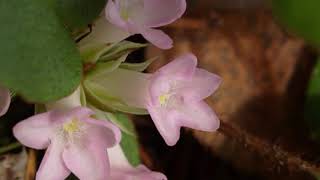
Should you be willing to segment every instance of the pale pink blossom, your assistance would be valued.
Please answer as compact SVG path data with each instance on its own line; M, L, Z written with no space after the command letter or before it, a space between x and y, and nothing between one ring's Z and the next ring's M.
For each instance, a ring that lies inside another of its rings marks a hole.
M0 86L0 116L3 116L7 111L9 107L11 98L10 97L10 92L7 88Z
M119 129L107 121L103 120L97 120L90 117L93 113L89 108L77 107L73 109L65 111L61 110L54 110L33 116L17 124L13 129L14 135L20 142L26 146L36 149L47 149L46 153L42 161L36 176L36 180L64 180L71 172L77 176L80 180L107 180L110 176L110 171L109 161L107 153L107 149L113 146L119 142L121 134Z
M137 167L132 167L129 163L124 154L120 146L118 145L109 149L108 152L110 159L111 172L111 176L110 180L131 180L135 179L140 180L167 180L166 176L161 173L155 172L150 170L146 167L144 165L140 165Z
M90 83L98 83L101 90L113 95L130 106L147 109L153 120L158 130L168 145L174 145L178 141L180 134L180 127L186 127L211 132L216 130L219 126L219 121L212 108L203 100L214 93L221 83L221 78L218 76L203 69L197 68L197 58L192 54L187 54L177 58L168 64L160 68L159 70L152 74L141 73L120 68L110 73L104 74L98 79L93 79Z
M173 43L171 38L166 34L162 31L154 28L160 27L169 24L173 22L179 18L183 15L186 9L186 0L109 0L107 4L106 11L106 18L113 24L124 30L132 35L135 34L141 34L146 39L156 46L163 49L167 49L171 48Z
M147 100L146 106L158 130L168 145L174 145L178 141L180 134L180 129L182 126L199 130L208 131L215 131L219 126L219 121L216 115L210 107L205 103L204 99L211 95L218 87L220 85L221 81L220 77L203 69L197 68L197 58L192 54L188 54L178 58L161 68L152 75L149 85L149 97Z

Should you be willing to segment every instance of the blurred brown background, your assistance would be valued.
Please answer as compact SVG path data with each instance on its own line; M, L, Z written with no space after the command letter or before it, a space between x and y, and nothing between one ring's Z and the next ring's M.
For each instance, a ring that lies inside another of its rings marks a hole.
M315 179L311 174L319 170L319 145L311 140L309 131L303 117L304 94L316 56L315 52L300 39L287 32L272 15L268 2L261 0L199 0L190 1L188 11L182 19L164 29L175 40L174 48L168 51L163 51L153 47L146 48L146 57L160 56L160 60L156 61L149 69L151 73L162 65L167 63L173 58L186 52L192 52L196 54L199 60L199 66L219 75L223 78L223 83L219 90L212 97L208 98L208 102L219 116L222 122L220 130L214 133L208 133L185 129L179 142L175 147L167 147L159 135L148 117L136 117L136 126L141 136L141 152L145 163L154 169L160 170L166 173L169 179L177 180L244 179L303 179Z

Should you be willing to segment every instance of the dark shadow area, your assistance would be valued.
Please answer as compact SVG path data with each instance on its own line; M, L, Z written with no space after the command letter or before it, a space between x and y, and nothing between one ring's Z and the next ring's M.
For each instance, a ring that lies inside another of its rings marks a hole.
M181 137L178 143L172 147L167 146L153 124L151 119L147 116L143 117L136 117L135 120L140 142L141 143L142 155L144 162L154 170L159 170L167 175L168 179L177 180L193 180L197 179L202 180L220 179L227 180L232 180L236 179L243 180L252 180L261 179L259 176L251 175L240 172L233 168L231 164L210 153L208 149L202 146L188 131L184 130L181 131Z

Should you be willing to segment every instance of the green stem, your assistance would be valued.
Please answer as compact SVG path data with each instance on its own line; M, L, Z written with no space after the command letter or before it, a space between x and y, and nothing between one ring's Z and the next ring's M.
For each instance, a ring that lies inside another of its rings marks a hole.
M0 155L8 152L17 148L21 147L22 146L19 142L15 142L15 143L10 144L6 146L0 147Z

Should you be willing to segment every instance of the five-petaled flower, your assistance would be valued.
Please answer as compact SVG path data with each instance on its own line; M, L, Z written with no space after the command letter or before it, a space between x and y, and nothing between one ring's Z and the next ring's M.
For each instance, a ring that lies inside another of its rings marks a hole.
M149 97L146 102L146 106L158 130L168 145L174 145L178 141L180 134L180 128L182 126L205 131L215 131L219 126L219 120L213 111L203 100L212 94L217 89L221 82L220 77L203 69L197 68L197 58L192 54L187 54L176 59L161 68L153 74L150 81L148 91Z
M103 120L97 120L90 117L93 113L90 109L82 107L77 107L69 111L55 110L33 116L17 124L13 129L15 137L24 145L35 149L47 149L46 153L42 161L36 177L37 180L61 180L66 178L72 172L79 178L83 180L107 180L110 176L110 167L107 153L107 149L113 146L119 142L121 136L121 132L118 128L107 121Z
M7 111L9 107L10 103L10 92L7 88L0 86L0 116L4 115Z
M141 34L146 39L156 46L163 49L167 49L171 48L173 43L170 37L161 30L153 29L162 26L167 25L173 22L179 18L183 15L186 9L186 0L109 0L106 9L106 18L113 24L126 31L132 35L135 34Z

